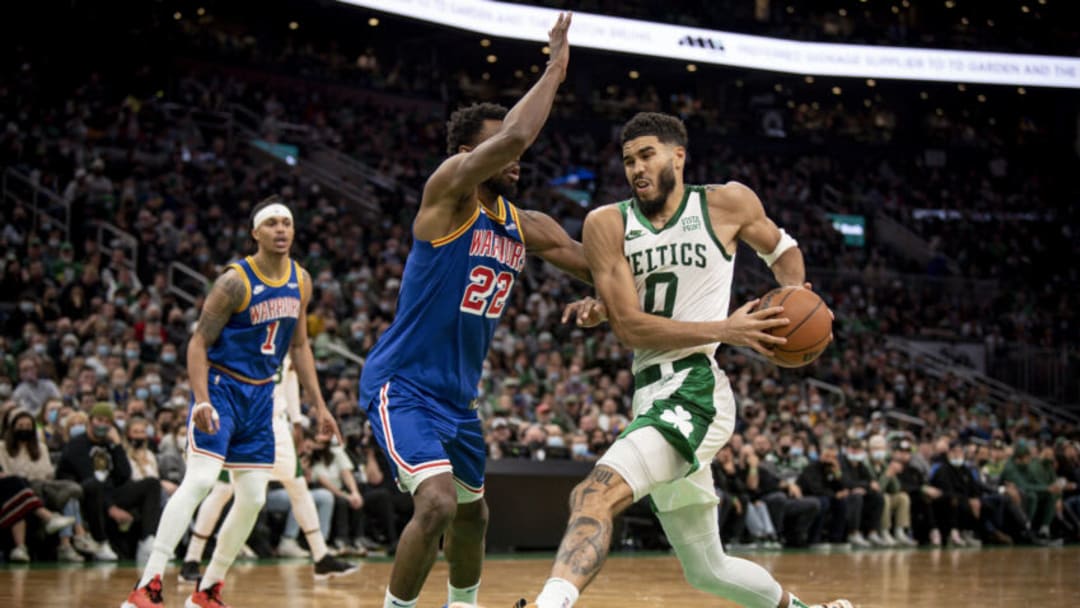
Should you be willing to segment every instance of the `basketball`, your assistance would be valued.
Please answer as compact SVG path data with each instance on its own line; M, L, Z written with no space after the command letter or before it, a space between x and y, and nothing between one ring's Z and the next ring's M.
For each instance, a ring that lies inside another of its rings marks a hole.
M811 363L818 358L832 340L832 317L826 304L817 294L806 288L794 286L787 286L772 290L763 296L756 309L762 309L774 306L782 306L785 310L779 315L790 320L788 324L767 330L771 335L787 338L787 343L775 347L771 359L777 366L792 368L802 367Z

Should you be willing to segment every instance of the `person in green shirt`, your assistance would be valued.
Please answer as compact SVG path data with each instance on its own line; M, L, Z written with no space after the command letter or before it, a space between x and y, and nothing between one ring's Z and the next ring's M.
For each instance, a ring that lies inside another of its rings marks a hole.
M1061 486L1056 482L1053 449L1049 447L1044 448L1038 455L1034 454L1032 446L1022 439L1016 445L1013 455L1005 465L1001 478L1006 485L1011 485L1019 492L1022 502L1022 507L1039 539L1049 540L1050 524L1055 514L1056 504L1061 498Z

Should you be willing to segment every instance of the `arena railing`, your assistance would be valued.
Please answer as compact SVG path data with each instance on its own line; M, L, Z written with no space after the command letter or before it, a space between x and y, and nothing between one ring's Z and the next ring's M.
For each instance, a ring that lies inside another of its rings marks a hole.
M115 249L123 249L125 256L125 262L133 273L137 272L138 249L139 245L138 239L132 234L121 229L115 225L101 220L95 221L97 229L97 244L99 249L110 257Z
M5 207L22 206L32 213L35 232L44 233L56 226L63 230L65 242L70 240L71 211L69 202L57 194L42 187L29 176L13 167L8 167L4 171L0 180L0 193Z

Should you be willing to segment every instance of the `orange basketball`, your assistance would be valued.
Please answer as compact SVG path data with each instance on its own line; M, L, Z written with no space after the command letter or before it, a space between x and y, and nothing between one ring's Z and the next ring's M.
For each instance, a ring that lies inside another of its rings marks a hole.
M826 304L816 293L803 287L787 286L772 290L762 297L756 309L762 309L774 306L781 306L785 309L779 316L790 319L790 323L768 330L773 335L787 338L787 344L777 345L773 350L774 354L771 360L779 366L793 368L805 366L817 359L832 340L832 316Z

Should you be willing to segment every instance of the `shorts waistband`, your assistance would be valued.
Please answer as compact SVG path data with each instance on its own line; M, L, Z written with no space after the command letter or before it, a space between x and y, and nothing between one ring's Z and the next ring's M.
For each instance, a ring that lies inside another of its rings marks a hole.
M209 367L215 370L219 371L232 378L245 383L255 385L264 385L275 381L273 376L263 379L254 379L234 371L222 365L213 362L209 362Z
M670 362L663 362L649 366L637 372L634 376L634 383L635 389L640 389L659 380L664 376L693 367L710 365L710 357L703 353L695 353L686 357Z

